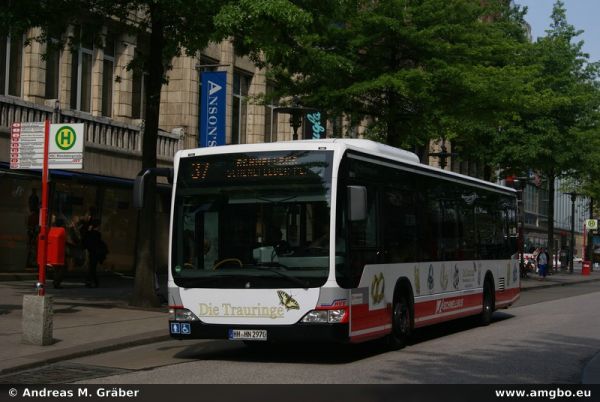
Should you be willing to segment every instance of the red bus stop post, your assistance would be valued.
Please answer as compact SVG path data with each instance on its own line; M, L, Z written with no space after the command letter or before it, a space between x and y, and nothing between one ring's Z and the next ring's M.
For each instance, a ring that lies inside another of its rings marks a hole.
M39 271L37 289L39 296L45 296L45 290L47 258L48 231L47 222L48 200L48 159L50 122L47 118L45 121L44 136L44 156L42 176L42 203L40 211L40 232L38 246L38 252L41 258L38 259Z

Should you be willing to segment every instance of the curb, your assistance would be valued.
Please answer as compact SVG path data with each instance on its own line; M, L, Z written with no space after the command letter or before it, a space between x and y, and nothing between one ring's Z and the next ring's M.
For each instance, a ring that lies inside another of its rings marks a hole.
M558 282L548 283L541 285L527 287L523 287L523 285L521 282L521 291L526 291L534 289L541 289L545 288L561 286L565 286L584 283L591 282L596 282L600 281L600 278L589 278L591 279L586 279L576 280L568 282Z
M130 336L107 340L75 346L68 349L43 353L45 356L40 359L26 363L20 364L0 370L0 375L3 375L21 371L66 360L128 348L148 344L164 341L171 339L170 335L166 334L164 330L159 330L135 336ZM29 359L26 356L22 359Z
M0 273L0 282L19 281L37 281L38 277L38 273L20 273L14 272L16 273Z

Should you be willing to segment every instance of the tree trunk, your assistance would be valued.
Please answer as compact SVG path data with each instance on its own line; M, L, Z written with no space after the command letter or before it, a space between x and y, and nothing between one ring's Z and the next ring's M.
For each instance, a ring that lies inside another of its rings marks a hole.
M138 216L137 233L137 248L135 252L135 272L134 293L131 301L131 305L144 307L159 306L159 301L155 290L156 254L156 181L155 176L150 176L145 186L144 203ZM146 115L142 143L142 172L147 169L157 167L157 143L161 90L164 74L163 57L164 39L163 24L155 5L150 7L151 29L149 58L147 64L149 72L148 81L148 90L145 101L146 109Z
M554 171L550 171L547 175L548 183L548 230L547 235L548 241L548 245L547 249L549 257L548 272L551 272L554 264L554 208L555 186L555 175Z

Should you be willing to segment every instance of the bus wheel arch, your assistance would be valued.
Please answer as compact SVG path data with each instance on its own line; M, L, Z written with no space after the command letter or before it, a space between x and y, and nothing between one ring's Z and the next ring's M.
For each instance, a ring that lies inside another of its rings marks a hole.
M491 272L487 272L485 276L483 288L482 299L482 311L480 315L480 323L482 326L486 326L490 324L493 313L495 309L495 288L494 283L493 276Z
M393 296L391 314L392 330L388 337L388 343L391 349L395 350L400 349L406 346L412 334L414 327L414 298L412 288L408 279L404 278L400 278L395 285Z

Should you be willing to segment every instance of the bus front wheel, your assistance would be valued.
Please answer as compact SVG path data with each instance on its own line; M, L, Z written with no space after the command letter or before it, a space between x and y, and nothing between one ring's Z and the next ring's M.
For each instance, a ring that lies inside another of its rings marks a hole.
M392 310L392 331L388 338L388 342L391 349L395 350L403 348L407 344L412 332L412 312L408 297L405 291L395 295Z

